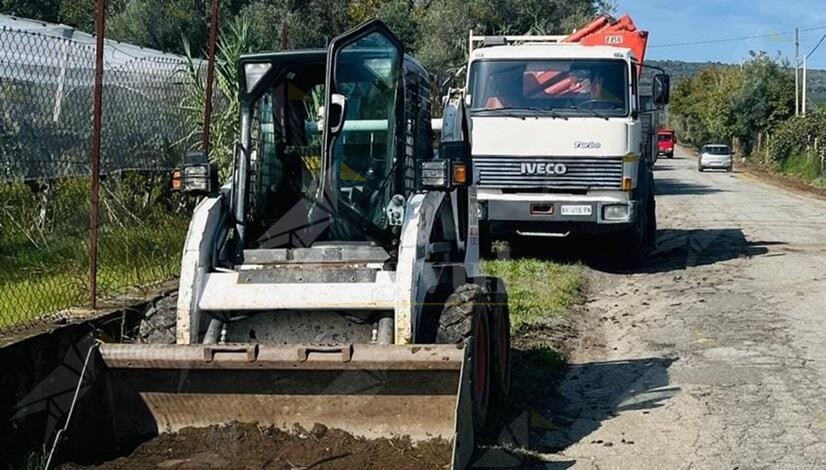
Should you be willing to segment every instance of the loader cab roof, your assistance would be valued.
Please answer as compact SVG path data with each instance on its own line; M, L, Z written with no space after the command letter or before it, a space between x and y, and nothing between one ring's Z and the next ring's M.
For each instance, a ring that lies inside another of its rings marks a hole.
M288 73L290 68L294 70L296 66L300 66L304 73L321 74L322 80L326 71L327 49L299 49L295 50L272 52L261 52L242 55L239 59L240 90L242 101L252 101L264 91L267 87L271 83L283 73ZM410 55L404 54L405 69L414 71L424 76L428 75L422 65ZM363 48L361 54L365 53Z
M319 74L322 82L325 71L327 51L323 49L302 49L286 51L245 54L240 57L238 66L239 70L240 87L239 88L242 101L253 101L282 73L295 66L299 66L308 73Z
M489 59L494 60L503 59L608 59L636 60L630 49L607 46L587 46L576 43L529 43L531 44L484 47L474 50L470 56L470 60Z

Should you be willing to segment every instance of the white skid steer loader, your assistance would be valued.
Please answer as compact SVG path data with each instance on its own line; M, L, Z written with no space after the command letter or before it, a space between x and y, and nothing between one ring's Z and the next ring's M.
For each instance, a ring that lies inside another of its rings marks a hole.
M104 344L99 347L101 370L72 427L96 429L94 442L76 445L110 446L137 442L160 433L235 421L290 428L297 424L307 429L318 423L366 437L408 436L415 441L440 437L452 443L454 468L466 466L474 449L474 432L484 425L490 400L504 400L509 385L510 343L507 301L501 281L480 276L476 195L463 97L448 96L439 151L434 153L430 103L431 78L404 50L402 44L380 21L371 21L334 39L327 49L245 55L239 62L241 123L231 182L218 189L216 173L204 154L190 153L172 181L181 191L204 196L194 211L182 256L180 286L176 296L161 299L147 314L141 328L141 344Z

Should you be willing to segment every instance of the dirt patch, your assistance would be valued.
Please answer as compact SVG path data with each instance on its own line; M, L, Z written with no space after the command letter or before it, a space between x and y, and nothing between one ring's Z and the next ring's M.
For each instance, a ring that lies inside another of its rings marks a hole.
M369 440L355 437L351 434L317 425L310 431L296 429L293 433L271 428L260 428L254 424L233 423L225 426L213 426L206 428L186 428L175 434L164 434L140 445L129 455L92 467L103 469L196 469L219 468L246 469L390 469L403 470L448 468L451 460L451 445L445 440L434 440L413 444L406 438L381 439ZM67 463L60 467L65 470L87 468L73 463Z
M535 412L552 421L565 404L559 392L559 386L569 369L569 359L583 351L601 351L604 347L604 339L586 300L591 297L593 275L587 269L586 283L581 287L580 299L586 302L572 306L565 315L546 318L541 323L520 328L512 334L512 384L508 406L492 410L491 424L477 442L484 447L477 451L477 459L488 450L505 444L510 448L520 448L530 452L526 453L511 453L511 457L521 461L520 466L530 467L535 464L545 467L529 453L551 450L539 445L537 440L527 436L515 439L507 435L519 425L520 419Z
M807 182L794 177L773 172L756 164L738 161L738 168L740 172L748 174L761 180L782 188L798 193L803 193L810 196L814 196L819 199L826 200L826 188L815 186Z

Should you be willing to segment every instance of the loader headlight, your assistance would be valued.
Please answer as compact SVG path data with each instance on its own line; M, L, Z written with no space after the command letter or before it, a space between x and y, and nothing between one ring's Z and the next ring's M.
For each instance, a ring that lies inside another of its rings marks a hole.
M422 161L420 165L420 183L422 188L427 189L446 189L450 187L451 173L451 165L449 160L438 159L436 160Z
M174 190L193 195L204 195L209 194L216 190L218 186L217 179L217 171L210 163L206 155L203 152L195 151L186 153L182 167L174 170L172 176L172 189Z
M190 167L184 167L182 170L182 179L185 189L191 191L207 191L209 188L209 168L204 166L194 166Z

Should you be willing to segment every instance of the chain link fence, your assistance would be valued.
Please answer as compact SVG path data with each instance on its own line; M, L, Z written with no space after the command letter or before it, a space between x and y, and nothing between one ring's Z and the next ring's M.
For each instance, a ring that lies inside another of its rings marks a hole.
M0 16L0 211L0 333L71 315L72 308L89 306L89 272L90 157L94 68L94 37L65 27ZM187 203L169 191L169 175L184 150L197 141L182 106L189 96L184 58L107 40L104 55L103 112L99 226L98 304L104 306L127 294L133 298L154 284L175 277L188 219Z

